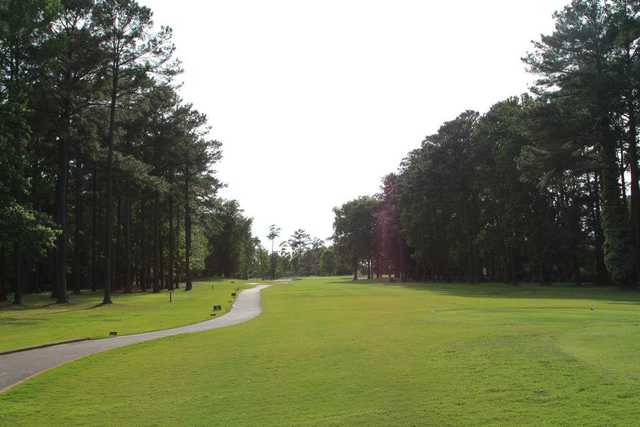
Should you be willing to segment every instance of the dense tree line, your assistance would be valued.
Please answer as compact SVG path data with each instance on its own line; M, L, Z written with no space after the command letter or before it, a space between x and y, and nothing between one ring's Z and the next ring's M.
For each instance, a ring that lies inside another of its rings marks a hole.
M252 235L252 219L244 216L238 202L234 200L230 201L215 199L208 210L204 211L200 222L205 225L205 234L207 241L207 257L205 261L205 270L208 275L229 278L241 278L246 279L256 276L259 262L258 257L258 252L261 247L259 239Z
M303 229L299 228L293 232L291 236L281 242L276 251L275 240L280 237L281 229L275 225L270 225L267 237L273 243L270 250L258 244L255 251L253 272L256 277L269 278L308 276L329 276L346 274L350 273L350 266L346 263L346 259L339 257L335 247L326 243L323 239L313 237Z
M70 289L77 294L83 289L104 289L104 303L110 303L112 290L124 291L173 289L183 282L190 291L194 274L202 273L212 257L221 265L220 274L237 274L243 267L228 265L218 260L222 238L230 248L250 241L250 221L243 219L242 239L236 241L236 230L227 231L226 216L229 210L238 209L236 204L215 199L220 184L211 167L221 158L221 143L210 139L207 118L179 96L176 77L181 71L180 62L175 58L170 27L154 28L151 10L131 0L0 0L0 301L6 300L11 292L18 305L24 293L50 290L58 303L67 302ZM220 222L220 231L211 225Z
M640 3L621 0L576 0L555 14L555 30L534 43L532 51L522 60L539 78L531 93L499 102L484 114L468 110L445 124L405 158L398 172L385 178L382 195L354 200L337 209L334 226L336 244L352 261L354 271L369 269L396 277L437 280L562 281L609 283L631 288L637 284L640 249L640 199L637 144L640 66Z

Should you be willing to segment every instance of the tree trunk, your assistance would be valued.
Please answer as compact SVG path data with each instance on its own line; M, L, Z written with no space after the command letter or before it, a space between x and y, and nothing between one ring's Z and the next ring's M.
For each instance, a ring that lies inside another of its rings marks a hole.
M163 257L164 249L164 240L163 235L161 227L158 233L159 250L158 251L159 266L160 288L161 290L166 288L166 280L164 266L165 268L164 255Z
M74 247L72 267L72 281L73 291L76 295L80 293L81 285L81 259L83 246L82 241L81 232L83 225L83 202L81 193L82 191L82 170L79 162L74 169L75 193L75 219L74 242Z
M140 287L143 292L146 292L147 288L147 245L146 220L147 216L146 207L146 201L142 199L140 206L140 216L139 214L140 221L138 226L139 232L139 253Z
M134 259L132 263L132 273L134 284L133 283L134 290L142 290L142 256L143 248L141 245L141 237L140 230L139 221L133 221L136 211L140 211L137 209L132 211L132 237L133 255Z
M97 281L95 269L96 268L97 244L97 212L98 208L97 195L97 167L95 164L92 175L92 223L91 227L90 262L88 270L88 279L92 292L96 292L97 286L96 281Z
M132 273L132 259L133 261L131 242L131 200L129 195L125 195L125 212L124 225L125 229L124 244L124 263L125 261L124 270L125 270L124 277L125 282L124 285L124 289L125 293L131 293L133 280Z
M32 254L28 254L27 256L23 257L23 283L22 290L24 294L35 293L39 293L38 284L38 279L36 274L34 274L34 260Z
M174 241L176 246L175 250L176 252L176 256L174 266L175 264L175 274L174 272L175 280L175 288L178 289L180 288L181 274L181 267L178 261L180 256L178 254L180 246L180 225L182 221L181 215L182 211L176 207L175 212L176 216L175 233L175 237Z
M147 207L147 202L142 200L140 212L140 261L141 283L141 289L145 292L147 291L149 282L148 275L148 241L147 224L148 220L146 211Z
M609 277L604 262L603 239L600 219L601 215L600 202L600 191L598 174L594 172L593 182L592 186L590 178L588 175L587 183L590 196L592 202L590 211L591 213L594 232L594 254L595 258L594 263L594 279L596 283L604 285L609 284Z
M152 213L146 219L145 226L143 230L144 234L144 247L143 260L145 279L145 290L152 288L153 283L152 272L152 258L153 250L152 232L153 228ZM150 206L148 203L147 205L148 209Z
M6 252L5 247L0 244L0 302L5 302L8 300L7 277Z
M624 144L623 140L620 140L619 145L619 164L618 162L619 167L620 179L621 185L620 186L622 193L622 200L626 203L627 198L626 185L626 179L625 175L626 171L625 162L625 155Z
M169 198L169 250L168 277L168 286L169 290L174 290L174 279L175 257L175 244L174 221L174 213L173 198L171 195Z
M478 251L475 242L475 237L477 236L479 228L478 224L479 208L479 203L477 195L476 196L472 191L470 195L471 201L471 215L468 215L469 227L468 243L470 255L469 263L471 279L471 283L476 283L480 274L480 267L478 261Z
M138 215L138 221L136 222L134 230L135 234L135 244L134 242L135 248L135 263L134 274L136 283L136 287L141 291L143 287L142 281L143 277L142 260L143 247L142 246L143 235L142 230L142 215ZM142 212L142 200L138 208L140 213Z
M115 116L117 104L118 83L118 64L114 63L112 70L113 75L112 80L109 125L107 137L106 189L105 230L105 276L104 287L103 304L111 304L112 270L112 242L113 214L113 149L115 126Z
M23 301L23 258L22 249L19 243L14 244L15 271L15 283L14 296L13 305L22 305Z
M123 287L119 277L121 262L120 256L122 239L122 200L120 196L118 196L116 206L115 239L112 256L113 260L112 267L112 289L119 290Z
M515 249L512 244L509 249L509 261L508 259L509 265L509 271L510 283L514 285L518 285L518 276L516 258L515 253Z
M159 215L160 217L159 208L159 193L157 190L154 197L153 218L153 225L152 223L153 230L153 292L156 293L160 291L160 253L159 230Z
M192 290L192 284L190 263L191 249L191 219L190 196L190 181L189 170L187 167L185 175L185 290L188 291Z
M68 303L66 276L66 248L67 232L66 192L68 177L69 149L69 139L66 134L58 145L59 152L58 165L58 174L56 184L56 221L60 229L60 233L56 240L56 260L54 296L58 304Z
M580 246L580 233L581 231L579 207L574 200L570 208L570 227L572 235L571 239L572 241L572 274L575 284L579 286L582 284L582 277L581 273L579 252Z

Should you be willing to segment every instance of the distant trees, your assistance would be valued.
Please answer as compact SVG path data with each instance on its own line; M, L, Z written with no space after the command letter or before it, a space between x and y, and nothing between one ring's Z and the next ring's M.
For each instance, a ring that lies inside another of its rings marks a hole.
M313 237L303 229L296 229L287 240L280 242L278 251L275 250L274 240L280 236L281 231L279 227L271 224L267 238L273 243L271 252L261 246L256 241L254 273L262 277L269 277L273 279L280 277L311 276L325 276L348 273L351 267L345 268L341 258L336 255L335 246L328 246L321 238Z
M310 238L306 250L302 255L301 258L299 270L303 275L325 275L322 271L322 255L329 250L324 241L316 237L317 238Z
M371 266L374 250L374 242L376 222L376 212L379 201L375 197L363 196L346 203L340 207L335 208L334 231L333 239L338 253L350 262L352 269L354 280L357 280L359 271L362 263L366 264L369 279L372 274Z
M275 280L276 276L277 263L276 260L276 254L274 250L274 241L280 236L281 228L273 224L269 226L269 232L267 237L271 242L271 254L270 258L271 270L271 276L272 280Z
M258 256L259 241L251 233L252 219L244 217L237 201L218 201L212 212L207 212L203 220L206 225L205 229L208 243L208 256L206 260L206 270L209 275L221 275L227 278L238 277L246 279L260 273L258 267L260 260Z
M59 304L68 301L68 282L76 294L81 288L104 289L103 303L110 303L112 290L130 291L173 289L183 280L189 290L193 275L203 273L208 241L199 232L211 222L207 208L213 203L223 207L226 203L215 198L219 184L211 168L221 157L221 144L209 138L207 118L180 98L174 78L180 71L169 27L154 30L151 10L132 0L4 0L0 6L0 300L5 300L12 291L18 305L24 292L50 290ZM250 253L250 243L241 252ZM239 267L246 274L248 266Z
M329 249L325 245L324 241L318 238L312 238L309 233L302 229L296 229L289 238L289 239L281 243L279 253L274 255L274 263L276 266L276 275L283 276L313 276L323 274L321 270L321 258L324 252Z
M288 246L291 252L291 260L292 272L296 275L300 275L300 269L303 256L308 250L311 243L311 238L309 234L302 229L296 229L288 240Z
M320 259L320 274L324 276L329 276L337 274L338 271L335 251L336 250L332 247L325 249L322 253Z

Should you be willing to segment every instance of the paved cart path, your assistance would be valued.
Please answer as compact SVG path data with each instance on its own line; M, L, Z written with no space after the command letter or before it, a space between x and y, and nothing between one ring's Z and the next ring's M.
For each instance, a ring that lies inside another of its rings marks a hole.
M105 339L89 340L63 344L4 355L0 355L0 392L16 384L41 372L87 355L132 344L180 334L199 332L234 325L245 322L254 318L261 314L261 290L270 287L267 285L259 285L253 288L242 291L238 296L230 311L222 316L196 324L156 331Z

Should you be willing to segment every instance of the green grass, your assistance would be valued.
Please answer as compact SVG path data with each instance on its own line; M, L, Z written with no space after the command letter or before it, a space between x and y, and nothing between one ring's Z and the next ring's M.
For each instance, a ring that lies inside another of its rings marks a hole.
M246 287L246 281L221 281L219 282L196 282L191 292L186 292L182 289L176 290L174 303L169 303L169 292L154 293L113 294L113 305L101 305L102 293L84 293L80 295L71 295L71 304L59 305L53 304L49 294L26 295L24 306L17 307L9 304L0 304L0 352L9 350L79 338L100 338L107 337L110 331L116 331L121 335L161 329L198 322L210 318L211 308L214 303L223 305L223 310L228 310L230 295L237 287Z
M354 284L345 279L309 279L277 285L263 291L264 315L245 324L195 334L176 336L101 353L51 370L0 395L0 425L246 425L253 426L284 425L638 425L640 410L640 294L608 289L527 286L438 284L414 286Z

